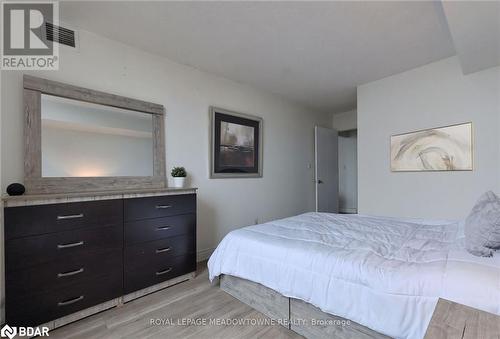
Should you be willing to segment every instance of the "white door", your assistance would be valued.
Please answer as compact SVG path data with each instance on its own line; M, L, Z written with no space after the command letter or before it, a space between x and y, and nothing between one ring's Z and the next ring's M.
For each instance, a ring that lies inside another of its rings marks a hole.
M315 126L315 171L316 201L316 211L321 212L325 212L338 213L338 133L336 130Z

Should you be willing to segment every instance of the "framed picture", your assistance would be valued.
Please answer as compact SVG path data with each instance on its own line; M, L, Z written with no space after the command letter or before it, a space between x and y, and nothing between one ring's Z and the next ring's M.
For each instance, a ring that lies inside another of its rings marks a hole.
M230 111L214 107L210 107L211 130L210 155L210 178L235 178L262 177L262 118Z
M391 171L469 171L473 170L473 163L472 122L418 131L391 136Z

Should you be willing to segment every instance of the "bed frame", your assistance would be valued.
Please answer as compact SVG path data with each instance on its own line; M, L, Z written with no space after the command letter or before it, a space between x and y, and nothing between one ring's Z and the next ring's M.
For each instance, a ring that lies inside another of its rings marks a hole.
M307 338L317 338L360 339L386 339L391 338L377 332L352 321L333 315L325 313L318 308L308 303L298 299L286 297L275 291L260 284L229 275L221 275L220 280L220 288L224 291L246 304L275 320L283 326Z

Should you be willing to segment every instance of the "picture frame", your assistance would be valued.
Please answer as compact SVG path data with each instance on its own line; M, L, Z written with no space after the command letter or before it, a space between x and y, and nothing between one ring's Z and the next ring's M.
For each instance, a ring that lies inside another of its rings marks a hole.
M210 118L210 178L258 178L262 177L263 167L263 119L259 117L211 106L209 110Z
M444 171L473 171L474 167L473 129L472 122L462 123L426 129L394 135L390 137L390 166L392 172L418 172L425 171L429 172Z

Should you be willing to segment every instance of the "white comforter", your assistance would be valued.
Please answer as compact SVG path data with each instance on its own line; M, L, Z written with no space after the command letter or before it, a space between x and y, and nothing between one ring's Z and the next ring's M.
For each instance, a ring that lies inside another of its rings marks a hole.
M463 248L463 232L458 221L435 221L413 220L356 215L341 215L325 213L307 213L301 215L235 230L227 235L218 246L208 262L210 280L221 274L227 274L254 281L277 291L286 296L304 300L329 313L349 319L389 336L399 338L423 338L439 296L445 298L500 315L500 255L496 254L493 258L477 258L467 253Z

